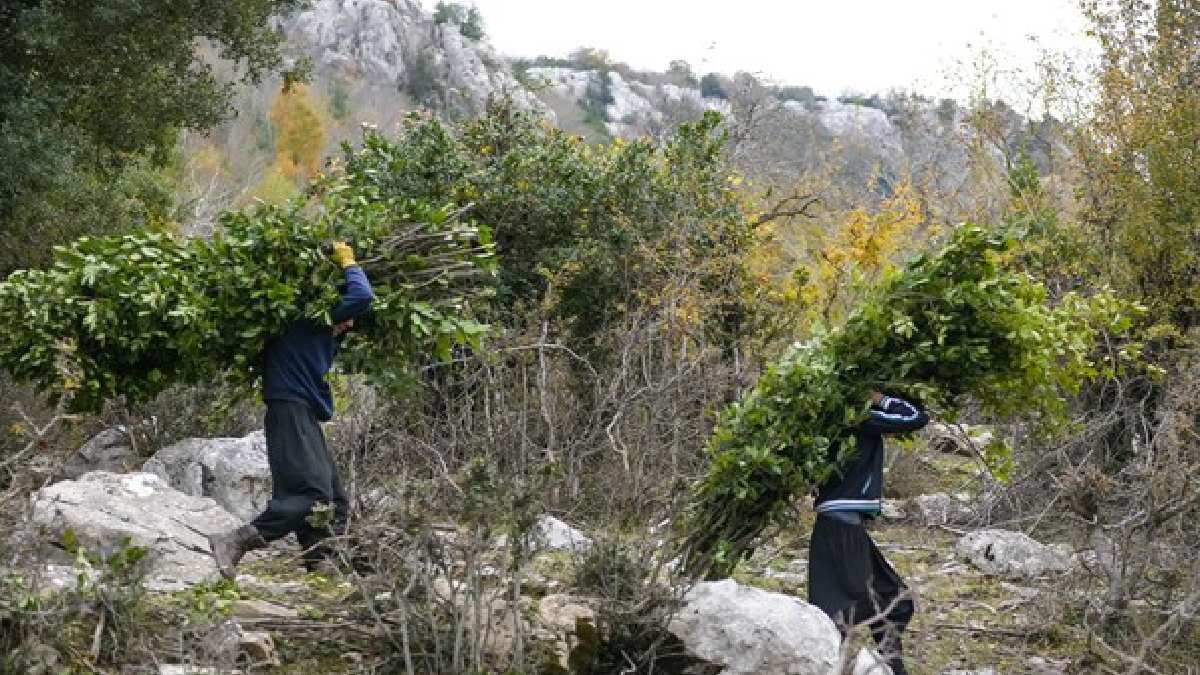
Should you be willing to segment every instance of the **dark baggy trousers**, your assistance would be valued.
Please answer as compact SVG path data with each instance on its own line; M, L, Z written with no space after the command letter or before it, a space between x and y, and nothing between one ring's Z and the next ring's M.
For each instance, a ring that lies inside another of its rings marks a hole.
M306 551L306 560L313 560L325 554L316 544L330 535L344 533L348 514L348 501L341 485L335 465L319 423L308 404L283 400L268 400L264 427L269 465L273 483L272 497L265 510L252 523L265 540L273 541L295 531L300 544ZM328 504L333 510L324 526L310 522L310 517L316 504Z
M914 604L904 583L873 542L858 516L819 514L810 541L808 576L809 601L831 617L844 634L852 626L866 622L883 653L899 654L901 650L901 635L914 614Z

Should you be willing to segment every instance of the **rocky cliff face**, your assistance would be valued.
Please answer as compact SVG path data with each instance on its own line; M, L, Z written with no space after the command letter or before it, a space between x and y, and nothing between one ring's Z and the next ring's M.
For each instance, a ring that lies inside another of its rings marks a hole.
M420 103L467 113L481 111L489 96L503 92L510 94L520 105L545 111L541 103L516 81L505 62L485 39L476 41L464 37L455 23L438 23L414 0L319 0L308 9L279 21L293 51L311 57L316 67L318 77L337 77L368 82L377 86L392 86L408 93Z
M819 156L842 164L848 181L861 187L874 175L883 187L905 175L933 176L940 189L955 190L967 174L968 156L964 140L971 134L957 110L939 109L934 102L904 101L904 105L864 105L832 99L817 99L810 101L780 100L756 82L724 97L704 96L700 88L639 81L614 70L606 72L557 67L528 68L523 79L549 107L560 112L559 121L565 126L569 124L569 111L589 110L586 121L611 137L657 135L670 130L676 123L697 117L705 110L719 111L735 125L751 126L742 143L759 146L745 153L750 164L782 166L785 173L800 174Z
M641 81L618 72L567 68L529 68L519 82L506 59L499 55L485 37L478 41L465 38L454 23L437 23L417 0L318 0L308 9L279 21L295 54L310 56L316 67L316 81L336 80L360 88L382 91L390 90L409 99L394 101L398 107L408 103L458 114L479 112L491 95L510 94L521 107L537 110L552 123L570 124L570 119L559 120L555 111L566 111L566 119L592 107L591 123L599 123L610 137L627 137L661 131L706 109L736 116L736 107L727 99L703 96L699 88ZM933 120L933 103L921 115L923 135L904 134L913 124L879 108L831 100L805 104L795 101L772 101L781 113L818 125L827 139L870 150L873 159L895 168L916 149L929 145L934 139L961 132L956 116L941 124ZM945 151L932 154L947 161Z

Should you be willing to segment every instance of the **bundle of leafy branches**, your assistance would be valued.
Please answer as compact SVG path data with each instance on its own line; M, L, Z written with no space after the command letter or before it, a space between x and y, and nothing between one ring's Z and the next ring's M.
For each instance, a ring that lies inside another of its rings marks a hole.
M1106 293L1084 298L1069 296L1052 308L1042 285L1008 265L1013 236L966 224L956 230L944 249L915 258L906 268L887 277L841 326L793 348L763 375L748 394L723 412L708 446L711 460L709 473L695 488L683 533L683 568L690 576L726 577L766 528L784 514L792 498L811 492L831 476L855 451L851 429L866 417L870 391L877 390L903 396L950 418L968 395L999 420L1020 413L1048 428L1064 416L1063 394L1097 373L1097 365L1089 359L1098 331L1125 331L1132 310Z
M69 395L73 411L96 411L104 402L121 396L130 402L147 401L169 385L209 381L223 374L233 383L250 384L259 376L263 346L289 322L305 318L328 323L343 274L322 251L333 239L352 242L378 296L371 311L343 348L342 364L388 383L402 378L418 354L448 355L454 344L475 344L485 328L471 319L471 301L490 294L494 262L489 229L463 220L456 206L393 197L380 192L391 143L375 136L358 153L346 148L347 163L315 181L306 195L288 204L225 214L221 231L211 240L186 239L164 233L146 232L80 240L56 250L50 268L14 272L0 287L0 365L20 381L30 381L55 396Z

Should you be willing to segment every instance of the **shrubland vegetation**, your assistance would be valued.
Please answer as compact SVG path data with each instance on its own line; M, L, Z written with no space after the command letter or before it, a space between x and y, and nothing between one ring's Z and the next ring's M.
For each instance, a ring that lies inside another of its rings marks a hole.
M270 162L288 185L307 180L303 195L278 191L283 205L228 212L209 242L178 239L161 167L179 127L204 127L220 111L221 88L197 73L172 82L162 99L180 106L142 118L125 93L138 84L136 62L101 92L31 77L28 45L47 35L74 36L93 20L62 4L30 2L0 9L1 55L3 167L30 158L26 174L0 173L0 220L14 242L0 268L25 268L0 291L5 365L40 388L4 381L3 395L19 407L0 412L0 504L15 532L18 504L88 432L117 421L139 430L143 453L182 436L243 433L254 420L252 355L278 320L317 312L336 270L320 261L324 238L352 237L388 300L333 382L342 402L331 436L354 496L356 525L342 552L369 564L352 596L321 607L379 632L336 636L381 667L400 672L553 671L536 639L523 634L502 660L488 655L480 625L518 625L520 595L546 593L523 538L537 514L555 512L603 534L591 555L561 563L573 588L603 598L595 629L570 661L576 672L673 671L679 656L661 630L673 601L663 522L690 523L695 549L722 554L689 570L737 572L742 551L776 542L760 516L793 510L841 446L836 428L858 416L871 386L920 398L946 417L997 425L1000 437L970 475L978 522L1002 522L1094 552L1090 563L1040 606L1046 623L1023 637L1068 654L1080 672L1182 672L1193 663L1200 595L1197 323L1200 196L1195 150L1200 140L1200 10L1189 0L1087 6L1103 55L1095 74L1061 63L1045 70L1046 116L1025 119L993 97L935 103L898 95L853 101L897 114L930 103L933 117L907 116L910 124L964 125L962 177L933 176L927 166L885 167L861 149L822 146L821 131L779 113L780 101L817 102L811 89L773 87L746 76L698 76L681 62L662 78L727 99L734 116L688 114L656 139L584 142L500 101L480 116L452 121L414 112L394 135L369 133L327 171L311 148L338 106L296 86L263 114ZM65 602L41 600L22 588L0 603L6 669L16 672L45 644L62 660L104 669L130 640L122 621L142 600L110 591L132 583L115 572L98 587L81 586ZM207 6L172 29L165 63L182 63L196 34L222 43L260 69L277 65L258 17L289 3L224 3L241 10L215 34L186 31L225 10ZM446 254L471 273L431 292L418 277ZM118 38L150 39L134 18L156 16L151 5L120 3ZM43 396L76 377L75 401L98 414L67 417ZM567 59L528 63L624 71L599 50L581 50ZM433 248L387 249L389 237L451 232L453 240ZM432 590L448 581L478 602L472 615ZM493 234L496 277L479 276L479 242ZM161 623L143 640L196 635L196 626ZM162 311L171 292L199 309L192 319ZM506 614L479 616L484 599L513 601ZM99 226L121 232L51 249ZM732 530L719 528L748 504L756 515ZM391 383L403 374L408 387L371 387L356 372ZM51 44L36 59L82 59ZM69 333L104 338L71 346L56 340ZM681 518L693 496L700 495L699 521ZM261 304L237 301L244 288L262 289ZM191 608L226 592L200 589ZM211 300L190 284L228 289ZM129 295L103 312L99 297ZM444 4L446 22L470 19ZM484 568L504 570L503 582L488 581ZM326 657L295 649L297 663ZM475 320L492 327L478 344ZM103 130L91 125L112 104Z

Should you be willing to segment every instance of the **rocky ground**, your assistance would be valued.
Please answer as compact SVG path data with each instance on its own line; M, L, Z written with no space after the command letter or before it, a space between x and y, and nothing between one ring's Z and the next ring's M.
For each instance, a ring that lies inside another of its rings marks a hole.
M235 583L216 578L203 535L232 525L259 507L270 491L261 438L190 440L163 450L138 467L111 431L84 447L61 480L33 494L29 529L52 555L8 574L5 588L43 598L91 584L120 583L110 563L131 545L145 548L145 594L138 597L139 616L157 662L123 672L193 673L226 672L319 673L376 672L382 642L393 641L423 608L481 638L441 647L451 650L467 645L499 672L515 659L543 664L542 673L571 668L570 651L582 644L606 600L594 589L580 588L581 566L594 565L593 540L625 540L647 549L655 545L653 532L580 532L546 515L534 527L536 550L520 570L520 603L504 600L515 579L505 564L509 544L501 538L484 541L440 571L414 569L405 579L372 577L370 570L335 578L304 574L289 544L251 555ZM1087 556L1062 545L1044 545L1015 530L976 527L980 462L934 443L918 442L906 461L892 464L894 482L923 490L913 498L888 500L885 515L872 526L873 537L914 591L919 609L907 641L913 673L1050 673L1087 672L1080 658L1087 632L1070 621L1069 594L1091 584ZM806 543L814 515L809 505L798 505L796 523L773 537L739 568L734 580L691 587L669 627L683 651L711 667L690 672L757 673L885 673L859 649L870 645L865 630L840 647L832 624L806 602ZM22 620L19 604L0 602L0 624ZM466 533L447 523L440 531L449 548ZM424 605L397 603L420 584ZM109 562L87 561L86 551L104 553ZM58 663L79 660L58 650ZM428 568L431 558L412 559Z

